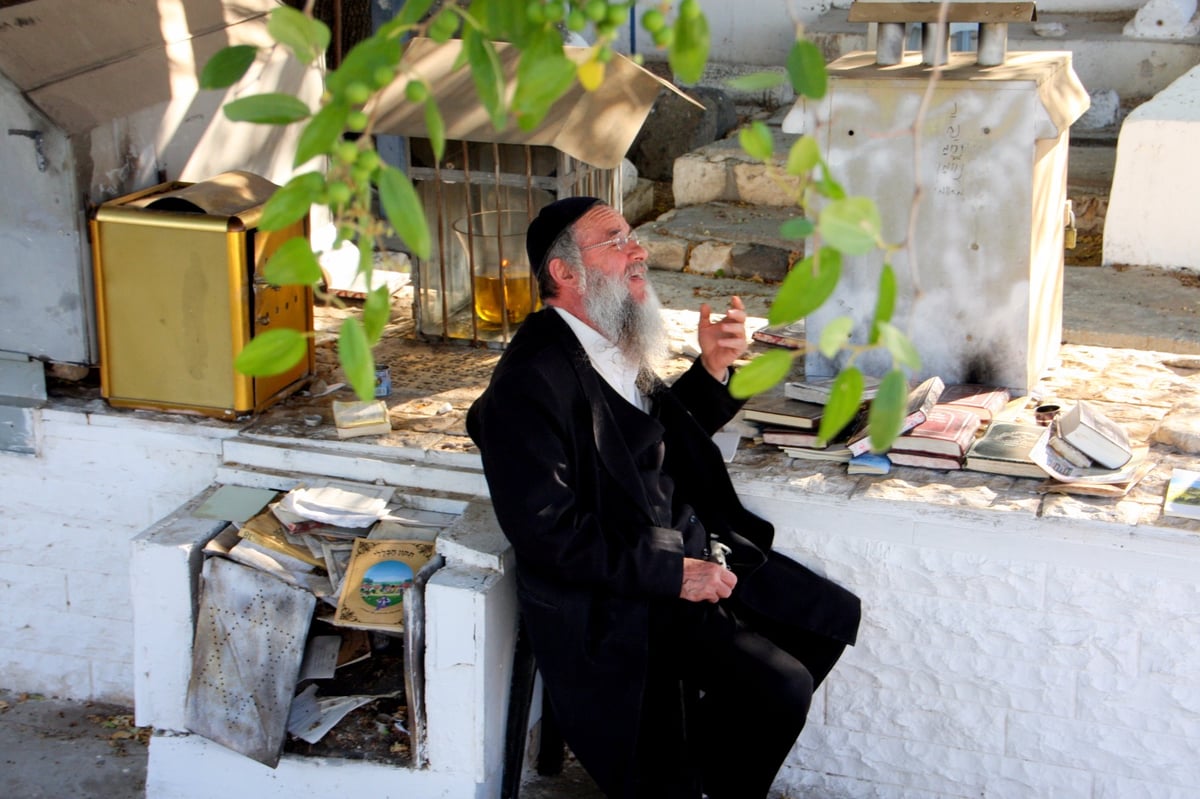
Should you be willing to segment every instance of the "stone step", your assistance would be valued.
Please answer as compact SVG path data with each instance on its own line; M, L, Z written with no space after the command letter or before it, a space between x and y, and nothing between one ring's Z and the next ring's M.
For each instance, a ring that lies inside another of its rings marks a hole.
M795 206L783 207L718 201L678 207L636 228L639 241L648 253L647 262L652 269L777 282L782 280L793 263L803 257L804 241L784 239L779 234L779 225L801 213Z
M744 152L735 134L677 157L674 163L673 186L675 206L680 207L720 201L766 206L796 208L799 182L797 178L785 175L784 169L788 152L798 135L783 133L780 126L784 114L778 114L766 121L774 141L773 162L769 165L755 159Z

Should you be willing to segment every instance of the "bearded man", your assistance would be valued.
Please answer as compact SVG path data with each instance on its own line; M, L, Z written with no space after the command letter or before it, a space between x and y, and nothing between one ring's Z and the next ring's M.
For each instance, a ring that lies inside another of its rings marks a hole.
M520 611L559 729L577 758L608 797L670 799L752 799L765 796L803 726L814 690L856 636L860 610L858 597L771 549L774 527L741 506L712 437L741 407L726 388L733 364L746 350L745 312L739 298L715 321L707 303L699 307L699 359L669 387L653 373L666 352L666 337L657 298L646 276L646 253L619 212L595 198L573 196L544 207L528 228L526 246L545 308L527 317L502 356L486 390L469 410L468 430L481 452L490 494L502 530L514 547Z

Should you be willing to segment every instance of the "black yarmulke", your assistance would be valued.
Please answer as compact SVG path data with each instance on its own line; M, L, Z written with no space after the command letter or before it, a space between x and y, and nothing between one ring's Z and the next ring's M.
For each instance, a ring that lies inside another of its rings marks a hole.
M526 237L526 248L530 264L535 273L540 273L543 268L546 255L558 236L594 205L603 202L597 197L569 197L554 202L542 208L535 219L530 223Z

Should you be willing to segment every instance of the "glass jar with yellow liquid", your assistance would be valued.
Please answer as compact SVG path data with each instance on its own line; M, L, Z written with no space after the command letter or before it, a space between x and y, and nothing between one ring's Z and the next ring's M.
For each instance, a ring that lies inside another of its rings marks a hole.
M486 211L461 218L454 223L453 229L470 265L474 295L474 311L479 320L487 325L517 324L540 305L535 284L524 246L528 217L524 211Z

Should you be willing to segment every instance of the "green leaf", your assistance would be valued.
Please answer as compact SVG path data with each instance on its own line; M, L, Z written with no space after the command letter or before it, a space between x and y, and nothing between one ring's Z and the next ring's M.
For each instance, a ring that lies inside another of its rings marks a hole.
M387 286L379 286L367 294L364 302L362 318L365 333L370 344L378 343L387 324L390 320L391 312L390 295Z
M296 176L273 194L263 207L263 212L259 222L259 228L265 231L280 230L303 218L324 189L325 181L324 176L317 172L309 172Z
M431 251L431 237L420 200L408 177L397 169L386 165L380 170L377 180L381 204L390 223L415 256L422 259L428 259Z
M330 152L340 139L345 127L346 119L350 109L345 105L338 103L331 103L316 113L306 125L299 138L293 165L300 166L313 158Z
M768 314L769 324L785 324L807 316L821 306L832 294L840 278L842 259L839 252L829 247L822 247L818 252L805 258L791 269L784 279L773 301Z
M234 121L243 121L264 124L285 125L307 118L310 112L308 106L298 98L292 95L283 93L266 93L245 97L228 103L223 107L226 117Z
M787 58L786 67L793 88L797 95L814 99L820 99L826 94L828 79L824 57L818 47L810 41L802 39L795 42Z
M313 285L321 280L322 274L320 266L308 240L304 237L294 237L283 243L269 258L264 268L263 278L275 286L294 285Z
M903 372L897 369L891 369L882 379L877 393L871 401L868 413L868 426L872 452L879 453L886 452L899 434L906 408L908 389L907 381Z
M541 122L550 108L570 87L575 79L577 68L575 63L563 54L561 34L552 30L542 30L531 37L529 43L520 56L517 72L517 82L512 105L513 111L522 130L532 130Z
M289 328L274 328L255 336L237 355L234 362L235 369L240 373L253 377L263 377L279 374L287 371L297 364L308 353L308 334Z
M710 43L710 38L707 20L702 14L691 15L680 13L675 20L673 40L669 49L668 62L673 72L680 82L687 84L695 83L702 77L708 58Z
M833 439L857 414L862 401L863 388L865 381L861 372L856 368L850 367L841 371L835 378L818 430L818 437L825 442Z
M880 243L881 222L879 213L874 201L866 197L850 197L830 202L821 210L818 220L818 229L824 241L849 255L863 255L875 249Z
M843 187L832 176L826 164L822 163L821 177L816 186L818 192L822 195L832 200L840 200L845 198L845 192Z
M478 97L490 115L493 126L498 132L504 130L507 124L507 112L503 105L504 87L503 75L493 43L483 38L479 31L473 28L467 28L464 32L464 47Z
M815 229L814 223L808 218L802 216L798 216L787 220L780 225L780 234L782 238L798 240L803 239L811 235Z
M817 141L811 136L804 135L797 139L790 148L786 165L786 173L797 176L808 174L819 163L820 157Z
M199 81L199 89L219 89L231 86L242 78L256 58L257 48L250 45L236 45L223 48L212 56L203 68Z
M410 25L419 22L436 0L405 0L396 18L401 25Z
M399 62L404 46L401 42L376 33L352 47L336 70L329 74L326 79L326 87L336 97L343 98L349 87L356 84L361 84L371 87L375 85L375 75L379 68L395 68Z
M821 332L819 344L819 350L825 358L832 360L847 341L853 328L853 320L848 316L840 316L826 323Z
M880 336L880 343L887 350L897 365L905 366L914 371L920 370L921 361L918 351L909 338L900 330L890 323L882 322L879 324Z
M343 321L339 332L338 345L338 358L347 380L355 392L359 400L366 401L373 398L375 384L374 365L367 336L361 322L354 318L348 318Z
M732 89L745 92L753 92L769 90L775 88L783 82L784 77L778 73L770 72L756 72L729 79L725 83Z
M765 162L770 162L773 156L773 141L770 131L762 121L755 120L748 126L741 129L738 135L739 143L744 151L753 158Z
M436 160L440 162L444 155L446 142L445 125L443 117L434 97L430 95L425 102L424 114L428 137Z
M879 339L879 327L881 323L890 322L894 313L897 291L897 287L895 274L890 264L884 263L880 275L869 343L874 345Z
M771 349L750 361L735 372L729 382L729 391L732 396L741 399L763 392L785 379L790 372L793 364L793 352L783 349Z
M296 9L286 6L279 6L272 11L268 23L268 33L277 41L292 51L298 60L304 64L310 64L326 51L331 41L330 29L324 24Z

